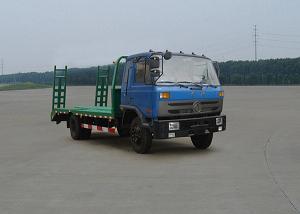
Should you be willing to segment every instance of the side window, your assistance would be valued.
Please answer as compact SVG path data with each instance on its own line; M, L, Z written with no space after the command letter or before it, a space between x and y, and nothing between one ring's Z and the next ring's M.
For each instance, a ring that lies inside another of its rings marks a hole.
M151 76L150 68L149 61L146 61L145 68L145 84L151 84L152 83Z
M136 67L135 82L138 83L144 83L145 69L145 61L146 60L142 59L136 63Z
M136 63L136 67L135 82L138 83L143 83L150 84L151 82L150 68L149 63L147 60L146 62L144 58L142 58Z

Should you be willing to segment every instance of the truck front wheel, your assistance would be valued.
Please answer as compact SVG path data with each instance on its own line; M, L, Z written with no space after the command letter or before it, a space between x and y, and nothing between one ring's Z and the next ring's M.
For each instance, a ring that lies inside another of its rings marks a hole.
M152 143L152 137L150 131L146 128L142 126L141 120L137 117L132 121L130 129L130 141L134 150L138 153L143 154L144 154L150 151Z
M213 137L213 133L209 133L211 134L195 135L191 136L191 140L196 149L204 150L208 148L211 144Z
M74 140L85 139L89 139L91 135L91 130L89 129L85 129L80 127L80 123L79 118L73 115L70 118L70 132L71 136Z

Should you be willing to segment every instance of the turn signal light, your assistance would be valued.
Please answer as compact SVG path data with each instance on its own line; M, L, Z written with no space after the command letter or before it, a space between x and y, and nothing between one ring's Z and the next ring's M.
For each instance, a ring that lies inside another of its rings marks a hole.
M168 92L161 92L160 95L160 99L169 99L170 97L170 93Z
M220 91L219 94L220 97L224 97L224 91Z

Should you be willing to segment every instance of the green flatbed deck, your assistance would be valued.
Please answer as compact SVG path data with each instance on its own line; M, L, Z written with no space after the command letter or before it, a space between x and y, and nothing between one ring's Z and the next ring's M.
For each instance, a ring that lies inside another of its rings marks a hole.
M75 106L75 107L68 109L69 108L64 108L54 109L54 112L52 113L63 113L61 114L71 113L81 115L83 116L96 117L94 116L99 117L103 116L106 117L114 118L113 111L111 107L107 107L101 106L102 107L90 106Z
M54 69L53 92L52 103L51 120L58 123L62 121L68 121L71 115L77 115L81 117L85 117L102 118L111 120L120 117L121 111L120 112L121 92L121 86L116 84L116 79L119 74L120 61L127 58L126 56L122 56L115 63L113 75L110 96L111 106L107 106L108 98L108 91L109 85L108 76L109 70L105 69L101 69L98 65L98 69L96 83L96 87L95 106L84 106L66 107L66 92L67 66L63 69L57 69L55 65Z

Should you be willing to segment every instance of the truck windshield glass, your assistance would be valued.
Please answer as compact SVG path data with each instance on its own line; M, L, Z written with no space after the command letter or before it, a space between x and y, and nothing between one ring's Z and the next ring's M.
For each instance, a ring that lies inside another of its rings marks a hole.
M191 84L212 85L216 86L220 85L216 72L213 65L212 61L208 59L197 57L187 56L173 55L171 59L167 60L163 60L163 73L156 83L159 84L174 84L178 83L185 84Z

